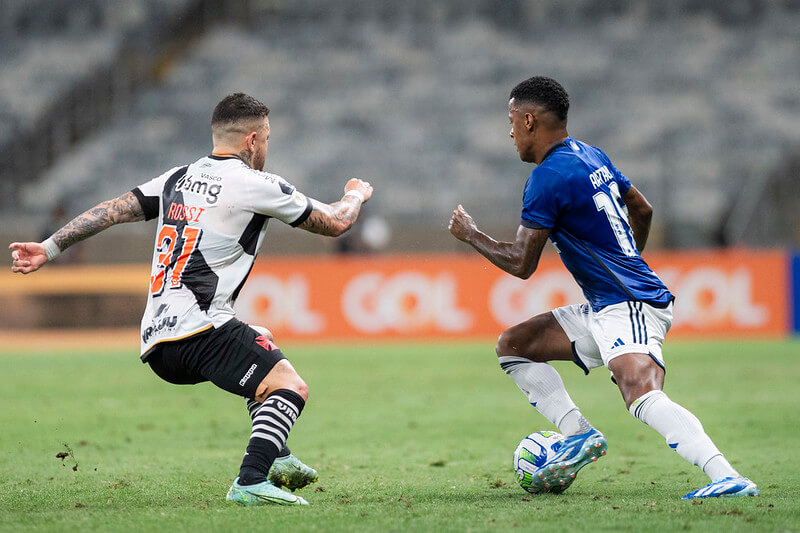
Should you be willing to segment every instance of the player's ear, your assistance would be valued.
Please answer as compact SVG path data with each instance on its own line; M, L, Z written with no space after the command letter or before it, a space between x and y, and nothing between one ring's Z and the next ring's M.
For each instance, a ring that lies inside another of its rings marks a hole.
M525 125L528 131L533 131L537 125L538 119L532 112L526 112L525 115Z
M255 140L257 136L257 132L255 131L251 131L246 137L246 145L249 150L254 150L255 146Z

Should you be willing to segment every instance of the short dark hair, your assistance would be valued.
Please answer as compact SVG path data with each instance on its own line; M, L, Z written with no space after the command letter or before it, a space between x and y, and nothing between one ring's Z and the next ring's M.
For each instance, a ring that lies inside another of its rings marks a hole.
M268 107L256 99L246 94L239 92L227 96L220 101L215 108L212 115L212 126L217 125L234 123L242 120L262 118L268 116L270 111Z
M549 111L554 112L561 121L566 121L569 108L569 98L565 89L554 79L542 76L534 76L518 84L510 93L510 99L529 102L545 107Z

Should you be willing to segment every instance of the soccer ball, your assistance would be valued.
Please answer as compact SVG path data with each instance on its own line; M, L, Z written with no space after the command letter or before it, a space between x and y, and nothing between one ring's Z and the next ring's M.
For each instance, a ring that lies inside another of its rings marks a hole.
M522 440L514 452L513 463L517 481L523 489L530 493L538 493L545 492L549 489L544 486L544 482L534 475L540 467L544 465L552 454L560 449L563 444L564 437L560 433L549 431L539 431L529 435Z

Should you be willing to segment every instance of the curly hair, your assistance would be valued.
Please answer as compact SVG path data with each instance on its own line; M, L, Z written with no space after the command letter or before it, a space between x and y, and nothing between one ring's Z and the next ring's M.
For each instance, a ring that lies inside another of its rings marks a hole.
M566 121L569 108L569 96L563 87L554 79L542 76L534 76L520 83L511 90L510 99L529 102L545 107L549 111L554 112L561 121Z
M244 93L235 93L227 96L218 103L213 112L211 126L234 123L242 120L253 119L259 119L268 116L270 111L268 107L254 98Z

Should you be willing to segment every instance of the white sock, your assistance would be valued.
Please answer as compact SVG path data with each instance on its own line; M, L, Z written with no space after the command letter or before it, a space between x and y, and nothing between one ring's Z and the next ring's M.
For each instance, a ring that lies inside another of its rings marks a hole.
M731 466L704 431L702 424L692 413L669 399L663 391L654 390L645 394L633 402L629 409L631 414L664 436L667 444L686 460L702 469L712 480L725 476L740 477L739 473Z
M544 416L559 428L560 432L565 436L570 436L588 431L592 426L583 416L569 396L557 371L547 363L537 363L524 358L512 356L499 356L499 362L501 367L512 379L520 389L527 397L529 402Z

